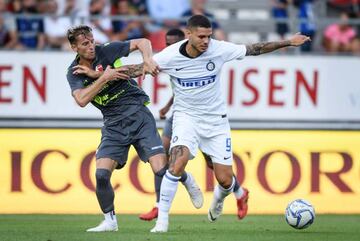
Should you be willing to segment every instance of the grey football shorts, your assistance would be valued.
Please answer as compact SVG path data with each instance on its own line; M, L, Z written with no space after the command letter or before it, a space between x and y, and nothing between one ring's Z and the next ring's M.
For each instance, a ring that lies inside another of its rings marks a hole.
M129 116L117 122L107 125L103 125L101 141L96 153L96 159L103 158L109 158L118 162L117 170L121 168L125 165L128 158L128 152L131 145L133 145L142 161L147 162L149 158L157 154L165 153L159 133L158 133L155 120L152 114L147 107L143 106L140 110Z
M162 136L167 137L170 139L171 139L172 135L172 129L173 119L173 115L171 115L171 117L166 119L165 122L164 128L162 134Z

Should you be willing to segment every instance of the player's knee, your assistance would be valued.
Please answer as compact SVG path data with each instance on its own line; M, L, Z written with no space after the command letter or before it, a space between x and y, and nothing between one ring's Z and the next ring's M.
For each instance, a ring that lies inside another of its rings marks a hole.
M181 160L176 160L176 162L172 163L174 164L169 166L169 171L172 175L177 176L181 176L183 173L184 172L186 163L185 163Z
M110 185L111 171L106 169L96 169L96 174L95 172L97 187L99 188L103 188L107 186L108 185Z
M155 175L159 177L163 177L165 175L166 171L168 168L167 164L166 166L165 166L158 171L154 173Z
M211 161L211 158L210 161L206 160L206 163L207 167L211 169L212 171L214 169L213 164Z
M233 179L231 175L230 177L226 177L222 178L219 180L218 181L219 185L225 189L227 189L231 187L232 185Z
M170 175L171 174L174 176L180 177L182 175L183 171L179 169L173 168L169 168Z

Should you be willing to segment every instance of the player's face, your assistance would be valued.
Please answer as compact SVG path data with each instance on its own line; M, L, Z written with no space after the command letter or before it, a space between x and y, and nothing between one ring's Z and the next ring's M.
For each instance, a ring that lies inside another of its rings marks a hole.
M166 38L166 46L172 45L173 44L183 39L176 35L167 35Z
M188 32L189 36L189 42L193 48L197 50L198 52L202 53L206 51L208 47L210 42L210 38L212 35L212 28L211 28L195 27L197 28L193 28Z
M95 42L92 34L90 33L85 35L83 34L81 34L76 37L76 43L72 45L72 49L78 53L80 57L85 58L83 59L91 60L95 59Z

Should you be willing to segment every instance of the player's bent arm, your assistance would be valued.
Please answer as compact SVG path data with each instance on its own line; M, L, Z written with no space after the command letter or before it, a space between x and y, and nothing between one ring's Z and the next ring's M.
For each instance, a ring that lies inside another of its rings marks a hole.
M103 87L108 81L106 78L106 76L102 75L95 81L90 85L85 88L73 90L72 94L77 104L81 107L85 107L88 103L92 101L94 97L98 94Z
M152 56L152 48L151 43L148 39L142 38L138 38L140 39L136 39L130 40L130 52L134 51L135 50L139 50L142 54L144 61L148 61Z
M144 62L143 71L142 75L145 75L145 73L148 73L154 76L159 73L158 65L155 62L152 58L152 48L151 43L148 39L143 38L139 39L130 40L130 52L137 49L142 53L143 58Z
M174 99L174 94L169 100L165 107L169 108L173 105Z
M307 42L312 40L307 36L303 35L302 36L299 32L287 40L273 42L255 43L257 44L246 45L246 54L247 56L252 55L254 56L271 52L276 50L282 48L290 46L296 46L294 47L300 46Z
M130 78L126 74L122 73L127 69L123 67L114 69L109 66L107 66L105 70L98 79L93 82L92 84L85 88L74 90L72 94L76 101L79 106L84 107L90 102L92 101L95 96L99 93L107 82L113 80L122 80Z
M174 98L174 96L172 96L169 100L167 104L162 108L159 111L160 120L161 119L165 119L166 117L167 112L168 112L173 104Z

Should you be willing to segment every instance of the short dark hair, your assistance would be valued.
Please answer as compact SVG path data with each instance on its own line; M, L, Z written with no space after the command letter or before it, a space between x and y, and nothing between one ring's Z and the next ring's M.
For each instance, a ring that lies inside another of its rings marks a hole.
M166 34L166 36L176 36L182 39L186 38L185 37L185 36L184 32L180 29L174 28L175 29L170 29Z
M187 28L201 27L206 28L212 28L210 20L205 16L203 15L193 15L187 22Z
M67 34L67 38L70 43L70 44L74 44L76 41L76 37L80 35L86 35L92 32L92 28L86 25L80 25L78 26L73 27L69 29L68 28Z

